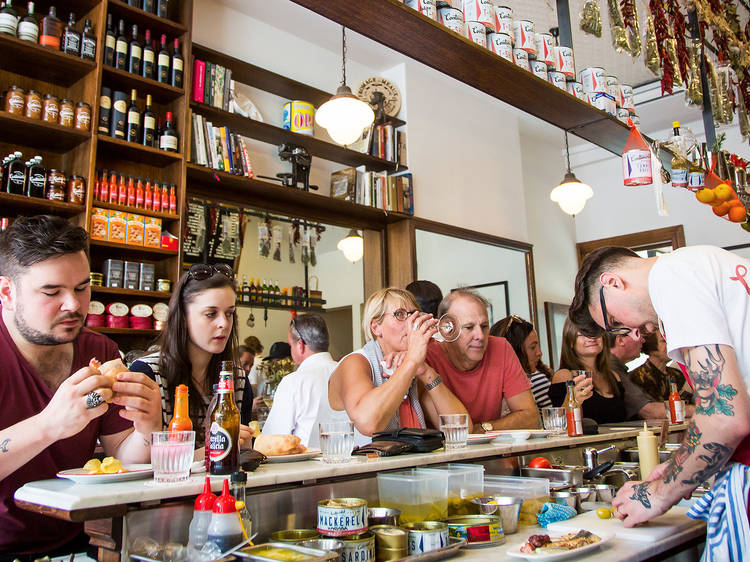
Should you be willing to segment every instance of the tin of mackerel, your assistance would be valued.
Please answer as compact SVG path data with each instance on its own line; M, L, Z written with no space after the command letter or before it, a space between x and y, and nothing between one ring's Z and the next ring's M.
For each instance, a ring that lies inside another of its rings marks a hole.
M366 532L353 536L338 537L343 542L344 547L341 553L341 562L373 562L376 560L375 551L375 539L372 532L366 531Z
M451 537L466 539L468 548L474 548L494 546L506 543L501 516L493 515L462 515L460 516L449 517L446 521L449 531Z
M406 524L402 526L408 533L408 551L409 555L420 554L444 548L449 545L449 533L447 523L436 521L426 521Z
M365 500L357 498L333 498L319 501L317 511L317 531L324 536L341 538L365 533L368 529L367 504Z

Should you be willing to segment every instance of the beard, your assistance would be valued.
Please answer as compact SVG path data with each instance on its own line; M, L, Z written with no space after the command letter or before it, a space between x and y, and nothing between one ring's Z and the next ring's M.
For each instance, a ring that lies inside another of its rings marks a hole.
M26 321L23 307L19 301L14 317L15 323L18 332L30 343L42 346L54 346L72 342L78 335L81 329L82 325L72 331L67 335L59 337L55 336L53 332L44 332L30 326ZM58 319L51 325L50 330L62 322L73 319L82 319L82 315L75 313L70 313Z

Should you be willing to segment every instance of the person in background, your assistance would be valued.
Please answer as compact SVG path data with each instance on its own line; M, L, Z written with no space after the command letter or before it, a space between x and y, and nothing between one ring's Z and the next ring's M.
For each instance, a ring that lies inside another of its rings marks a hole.
M437 318L437 309L443 298L442 292L436 284L427 280L418 280L408 284L405 289L413 294L422 312L430 314Z
M131 371L144 373L157 382L162 402L162 425L165 430L173 415L175 390L178 385L187 385L189 394L189 414L196 432L195 445L199 451L203 447L205 435L204 428L206 408L213 395L212 388L218 381L222 361L231 361L239 368L236 308L236 292L233 270L226 264L194 264L179 280L170 299L167 324L158 339L160 351L137 359L130 366ZM252 390L245 385L246 376L235 373L234 399L240 412L240 437L242 446L250 446L252 431L247 425L251 420ZM196 457L202 456L198 451Z
M248 376L253 366L255 356L251 349L245 345L240 345L238 349L240 365L242 369L246 376Z
M0 411L0 560L33 560L47 555L56 556L86 551L90 539L83 533L83 525L24 510L15 505L13 497L16 490L28 482L54 478L58 471L80 468L93 456L98 439L107 456L114 456L124 464L150 462L150 432L161 429L159 392L155 383L141 373L119 372L116 382L88 365L93 357L103 362L120 358L116 343L104 336L83 327L91 296L89 276L88 236L85 230L58 216L18 217L0 236L0 400L4 407Z
M278 385L270 412L263 428L264 434L290 434L300 437L302 445L307 446L312 432L319 428L313 426L319 410L321 396L327 386L331 374L337 365L328 351L329 345L329 335L325 321L321 315L313 313L295 317L291 321L288 336L292 359L298 365L298 369L282 378Z
M494 430L509 429L538 428L539 415L527 376L511 346L505 339L489 335L488 302L476 292L465 289L456 289L442 299L437 312L438 316L449 313L455 317L462 331L455 342L431 342L427 350L426 363L444 378L446 386L461 400L469 412L474 423L471 433L480 433ZM509 414L502 416L503 399L510 410Z
M248 371L248 381L252 388L255 396L258 397L258 372L257 367L260 362L260 357L264 348L259 339L255 336L250 335L243 340L243 344L252 356L252 361L250 364L250 368ZM250 357L248 356L245 358L250 362Z
M666 349L666 342L659 332L653 332L644 336L644 343L641 351L649 356L647 361L629 373L633 383L642 389L650 400L661 404L669 399L671 382L676 385L682 399L685 403L687 417L692 417L695 411L695 406L691 404L693 400L693 392L681 370L667 365L669 359Z
M436 331L437 320L419 311L419 306L410 292L396 288L386 288L371 294L364 306L363 327L367 344L342 359L329 379L327 399L322 398L318 422L350 418L355 426L355 443L360 446L370 441L369 436L378 431L394 431L404 427L439 427L439 414L466 414L467 410L434 370L425 363L426 347Z
M572 381L577 371L586 371L592 374L590 384L582 388L580 403L584 417L592 419L600 424L618 423L626 420L623 384L619 376L612 366L609 346L605 346L601 336L591 338L582 334L574 323L567 318L563 328L560 368L553 376L552 383ZM557 397L552 400L558 406L562 405L564 400Z

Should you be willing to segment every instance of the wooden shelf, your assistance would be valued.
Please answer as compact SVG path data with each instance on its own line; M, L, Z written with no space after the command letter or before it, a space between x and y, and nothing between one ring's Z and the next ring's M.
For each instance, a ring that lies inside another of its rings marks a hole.
M0 111L0 140L10 143L58 152L65 152L84 142L88 141L91 137L91 132L46 122L40 119L35 119L9 113L5 111Z
M157 256L176 256L178 252L174 250L170 250L159 248L153 248L138 246L106 241L91 239L90 244L91 248L112 249L116 249L124 253L129 253L129 255L150 257Z
M13 210L16 215L21 214L25 211L31 211L35 214L42 212L54 214L69 217L77 215L85 212L85 206L33 197L27 197L23 195L0 193L0 215L5 215L9 210Z
M154 100L160 103L168 103L185 95L185 90L119 69L104 65L102 68L103 72L103 84L108 87L125 91L129 94L131 89L136 89L139 96L145 99L145 94L151 94Z
M161 330L149 329L116 328L100 327L87 327L92 331L108 335L147 336L155 337L161 334Z
M237 301L235 306L259 309L278 310L292 310L306 312L321 312L325 310L321 307L294 306L262 303L252 303Z
M292 132L279 127L244 117L238 114L228 112L203 104L191 101L191 108L205 117L215 126L227 126L233 132L264 142L276 145L284 143L292 143L306 148L312 155L323 159L356 167L363 165L369 170L394 172L406 170L405 166L350 149L306 135Z
M259 208L347 227L355 226L363 227L381 228L385 224L412 217L406 214L383 210L353 203L260 180L238 176L188 163L187 168L188 193L193 196L214 200L219 199L245 206L255 206Z
M95 200L94 200L91 206L106 209L122 211L130 213L134 213L150 217L160 218L164 220L179 220L180 216L172 214L157 212L141 208L137 208Z
M53 84L69 86L76 82L90 72L96 69L96 63L27 41L23 41L8 35L0 34L0 61L2 61L2 69Z
M182 161L182 156L180 152L176 153L145 146L135 143L130 142L99 134L97 136L98 145L101 152L112 156L143 163L153 166L164 166Z
M91 293L98 293L115 295L119 296L141 298L160 300L164 300L168 301L171 297L172 293L163 291L146 291L118 288L97 286L91 285Z
M122 0L109 0L108 3L109 10L115 18L124 18L128 24L138 24L140 30L147 28L151 29L152 35L158 42L160 33L168 34L168 41L173 38L182 36L187 30L185 26L178 22L168 19L159 17L154 14L133 6Z
M232 79L236 82L251 86L290 100L304 100L318 107L327 101L333 94L313 87L238 59L221 52L194 43L192 48L193 56L204 61L224 66L232 71ZM397 127L403 126L407 122L394 117L389 119Z

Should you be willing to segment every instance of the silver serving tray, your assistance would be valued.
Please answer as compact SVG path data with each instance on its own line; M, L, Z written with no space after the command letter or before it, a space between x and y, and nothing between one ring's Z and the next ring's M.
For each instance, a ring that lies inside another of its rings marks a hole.
M259 550L265 548L274 547L283 549L292 550L312 556L304 562L332 562L339 560L340 556L334 552L300 546L290 543L270 542L260 544L250 547L246 547L233 553L233 556L247 560L270 562L278 562L278 560L259 555L253 554L253 550Z
M466 540L461 538L449 537L449 545L445 547L425 553L411 555L393 562L426 562L443 560L455 556L462 547L466 546Z

